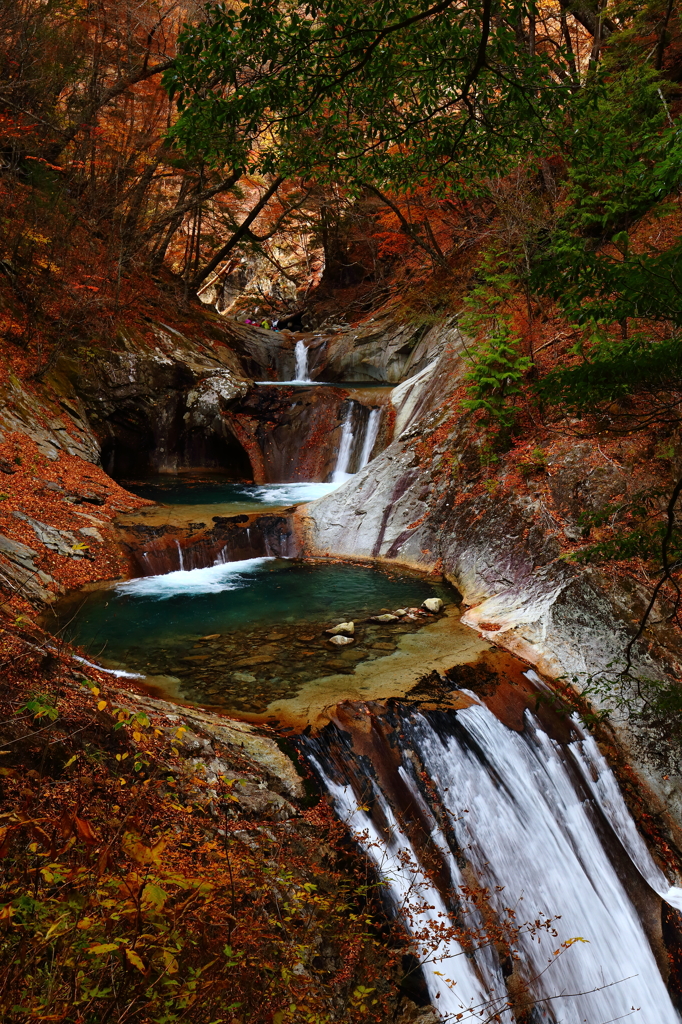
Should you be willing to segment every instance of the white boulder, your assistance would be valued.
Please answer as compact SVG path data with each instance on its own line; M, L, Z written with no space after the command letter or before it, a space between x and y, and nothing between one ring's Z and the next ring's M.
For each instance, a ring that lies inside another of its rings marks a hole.
M326 632L332 636L335 636L340 634L353 635L355 630L354 624L353 620L348 622L343 622L332 628L327 629Z

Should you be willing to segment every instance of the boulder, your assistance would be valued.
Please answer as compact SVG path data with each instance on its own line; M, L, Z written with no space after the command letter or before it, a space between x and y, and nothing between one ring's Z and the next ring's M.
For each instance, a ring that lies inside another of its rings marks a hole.
M353 635L355 630L354 624L353 620L348 622L343 622L332 628L327 629L325 632L331 636L335 636L339 634Z
M329 638L329 642L337 646L341 646L351 644L354 642L352 638L341 634L337 634Z
M441 611L443 607L443 601L437 597L425 599L421 606L431 613L437 613Z
M256 677L251 673L240 671L231 672L230 679L234 682L248 683L252 683L256 682Z

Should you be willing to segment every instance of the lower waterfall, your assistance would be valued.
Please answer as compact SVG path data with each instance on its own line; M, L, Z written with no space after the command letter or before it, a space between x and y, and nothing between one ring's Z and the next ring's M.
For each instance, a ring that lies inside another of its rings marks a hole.
M553 740L528 711L522 734L507 728L481 703L456 711L421 711L400 705L373 714L365 705L317 737L303 740L304 752L326 788L335 810L376 869L393 913L403 922L418 956L430 999L443 1020L545 1024L605 1024L630 1017L641 1024L679 1024L679 1020L653 951L657 939L644 929L658 909L660 939L660 896L679 906L681 890L671 889L636 829L613 776L594 740L573 721L573 739L565 744ZM513 925L512 956L489 938L491 916L501 928L511 917ZM649 907L649 914L640 914L642 900Z

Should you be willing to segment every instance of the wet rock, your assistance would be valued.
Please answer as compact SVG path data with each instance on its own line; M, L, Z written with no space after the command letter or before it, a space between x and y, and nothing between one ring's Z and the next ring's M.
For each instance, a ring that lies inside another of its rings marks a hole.
M271 663L276 660L275 656L270 654L258 654L250 657L240 659L234 663L238 668L254 666Z
M335 636L341 634L350 635L354 635L355 627L353 620L348 622L343 622L332 628L326 630L325 632L331 636Z
M399 617L397 615L390 613L386 613L370 617L369 621L375 622L386 623L393 622L397 621Z
M250 683L256 683L256 678L253 674L246 672L239 671L235 671L230 674L230 678L233 682Z
M421 606L431 613L437 613L441 611L443 607L443 601L437 597L425 599Z
M337 646L344 646L350 644L354 642L352 638L341 634L331 636L328 642Z

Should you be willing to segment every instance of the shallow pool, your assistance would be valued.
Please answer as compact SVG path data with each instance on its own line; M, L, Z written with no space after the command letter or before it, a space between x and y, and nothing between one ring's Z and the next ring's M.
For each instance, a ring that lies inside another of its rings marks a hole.
M214 703L239 710L262 711L272 701L293 695L304 682L336 672L352 672L359 661L384 657L396 650L401 634L421 628L424 617L407 618L387 623L362 622L369 616L420 605L426 597L439 596L451 605L456 594L447 586L416 575L369 566L309 563L266 558L256 558L203 568L135 579L94 591L71 595L57 604L54 610L65 639L81 646L93 661L128 671L176 677L183 697L202 703ZM341 648L331 645L324 629L351 618L358 624L353 644Z

